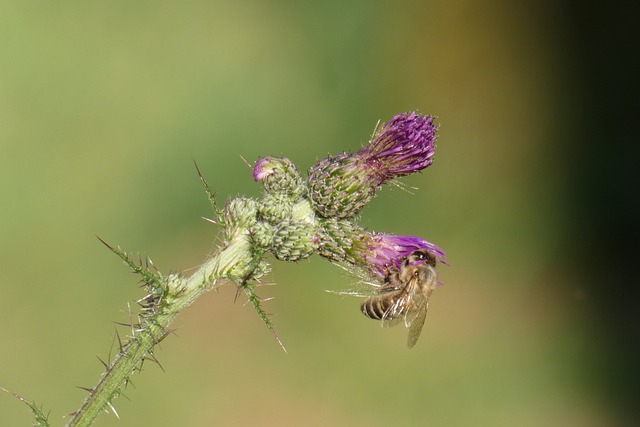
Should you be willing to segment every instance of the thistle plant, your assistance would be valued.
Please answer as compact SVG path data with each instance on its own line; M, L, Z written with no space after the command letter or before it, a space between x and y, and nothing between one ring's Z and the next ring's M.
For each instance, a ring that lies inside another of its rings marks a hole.
M78 410L71 414L68 426L89 426L100 412L111 409L117 416L113 403L129 383L133 374L142 370L146 362L158 363L155 354L155 347L172 332L171 325L176 317L205 293L226 283L233 283L246 297L279 344L284 349L270 318L263 307L265 301L255 293L269 270L269 255L280 261L299 261L316 253L332 262L360 272L370 283L379 283L416 249L427 250L436 261L445 262L445 253L441 248L417 236L399 236L371 232L357 224L356 218L384 184L403 176L418 172L432 164L436 146L437 130L433 117L414 113L404 113L377 127L369 143L355 153L343 153L323 159L310 168L305 179L289 159L282 157L261 157L253 166L253 177L265 190L260 198L237 197L219 206L216 196L196 166L213 211L210 221L223 228L223 240L218 250L192 274L162 274L149 259L134 258L118 247L102 242L140 277L145 293L138 301L139 310L127 326L129 337L117 336L118 352L112 360L102 361L105 371L95 387L87 387L88 395ZM36 416L36 426L49 426L47 418L35 404L20 398L29 405Z

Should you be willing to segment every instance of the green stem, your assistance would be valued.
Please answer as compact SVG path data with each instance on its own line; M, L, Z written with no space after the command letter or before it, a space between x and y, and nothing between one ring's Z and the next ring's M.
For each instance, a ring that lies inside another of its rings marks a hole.
M162 312L144 319L135 329L133 336L120 350L97 385L90 393L79 410L75 412L67 427L90 426L95 419L119 394L128 381L131 374L147 359L152 358L154 346L168 334L169 327L177 316L203 294L219 286L222 278L234 280L251 272L251 264L246 262L251 246L247 233L241 233L219 253L205 262L194 274L187 278L179 278L168 286L174 288L171 302Z

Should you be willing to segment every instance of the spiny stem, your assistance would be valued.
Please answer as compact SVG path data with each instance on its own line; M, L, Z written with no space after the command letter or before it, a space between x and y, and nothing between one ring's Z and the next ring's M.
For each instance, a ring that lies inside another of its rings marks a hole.
M177 316L203 294L220 285L219 280L225 278L234 279L239 274L248 274L249 272L241 272L236 269L229 269L229 266L238 267L233 261L246 243L245 239L240 238L233 241L219 253L204 263L197 271L187 278L178 278L171 286L174 290L171 303L166 305L167 309L145 318L134 328L134 334L128 342L121 344L120 350L97 385L91 392L79 410L75 412L67 427L89 426L101 411L108 407L115 398L119 396L123 388L129 381L130 375L139 368L145 359L152 358L153 348L170 332L169 327Z

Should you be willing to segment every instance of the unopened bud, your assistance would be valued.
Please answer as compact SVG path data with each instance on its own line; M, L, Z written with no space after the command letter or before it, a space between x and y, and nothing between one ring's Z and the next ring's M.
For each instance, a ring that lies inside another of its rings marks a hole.
M250 198L238 197L228 202L225 208L225 231L227 240L231 239L243 230L247 230L255 224L257 220L257 204L255 200Z
M265 189L268 193L282 193L297 197L301 196L305 190L305 185L295 165L288 158L262 157L255 163L253 175L256 182L261 181Z
M305 221L285 220L279 226L276 230L272 240L271 249L275 257L280 260L287 261L296 261L307 258L315 252L318 248L320 239L318 233L313 225Z

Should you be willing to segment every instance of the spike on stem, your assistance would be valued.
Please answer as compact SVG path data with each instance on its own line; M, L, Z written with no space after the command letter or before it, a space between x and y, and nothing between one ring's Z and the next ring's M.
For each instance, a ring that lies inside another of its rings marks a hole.
M211 188L205 179L200 170L194 158L194 165L196 169L199 178L204 188L206 193L212 209L215 215L215 219L211 219L210 221L216 224L224 225L224 212L218 208L217 203L217 197L215 192Z
M28 406L31 410L35 418L33 426L38 427L49 427L49 423L48 420L49 414L44 414L42 407L38 407L35 402L29 401L21 396L6 389L0 386L0 390L1 390L11 395Z
M275 339L284 352L287 353L287 351L282 341L278 335L269 316L271 316L262 309L261 303L264 302L255 292L255 284L245 282L240 286L247 296L249 301L251 302L259 316L268 329L272 334Z

